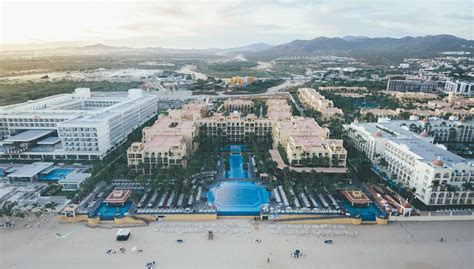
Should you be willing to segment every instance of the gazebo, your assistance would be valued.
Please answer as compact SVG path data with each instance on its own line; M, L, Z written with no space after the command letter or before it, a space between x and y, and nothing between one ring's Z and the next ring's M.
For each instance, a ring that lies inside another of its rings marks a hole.
M76 215L76 211L79 206L76 204L70 204L66 206L63 211L64 211L64 216L67 217L75 217Z
M132 190L126 189L120 190L114 189L107 197L104 201L109 206L123 206L127 200L130 196L132 192Z
M348 201L350 202L353 207L356 206L366 206L370 203L370 199L360 190L345 190L344 189L343 194Z

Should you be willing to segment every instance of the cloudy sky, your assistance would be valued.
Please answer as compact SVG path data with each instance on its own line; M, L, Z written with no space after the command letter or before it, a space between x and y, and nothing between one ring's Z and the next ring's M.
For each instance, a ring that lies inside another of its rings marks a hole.
M120 46L143 47L205 48L214 47L230 47L259 42L274 44L284 43L296 39L309 39L319 36L329 36L362 35L372 37L390 36L395 37L435 34L450 34L474 40L473 1L469 0L333 0L303 0L299 1L283 0L268 1L264 0L210 0L206 1L192 0L147 1L71 0L52 1L36 0L0 0L1 17L0 22L0 44L3 49L24 48L19 44L26 44L38 47L66 45L82 45L98 43Z

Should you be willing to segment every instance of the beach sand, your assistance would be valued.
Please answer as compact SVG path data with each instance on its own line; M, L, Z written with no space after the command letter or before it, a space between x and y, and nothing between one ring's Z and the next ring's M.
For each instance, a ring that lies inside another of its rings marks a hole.
M419 222L391 223L387 225L365 225L344 227L348 233L359 233L354 237L337 236L329 238L313 235L291 235L273 234L278 230L270 230L268 225L255 225L249 220L226 219L209 222L185 222L194 224L241 225L250 225L249 228L239 229L242 233L215 233L214 240L207 240L206 231L199 233L163 233L162 223L153 223L146 227L131 228L131 238L125 242L116 242L115 235L117 229L89 228L80 223L74 224L61 224L52 220L40 228L18 228L0 231L0 268L144 268L148 261L157 261L157 268L344 268L472 268L474 249L474 222L467 221L451 222ZM292 258L291 253L296 249L300 249L304 256L297 259ZM143 249L142 253L130 252L134 246ZM118 254L106 255L108 249L115 249ZM331 239L335 242L331 245L324 244L324 239ZM119 251L120 246L128 250L123 255ZM175 239L183 239L185 243L177 244ZM440 242L440 237L444 237L444 242ZM167 223L168 225L184 223ZM59 239L56 233L62 234ZM255 242L258 238L262 243Z

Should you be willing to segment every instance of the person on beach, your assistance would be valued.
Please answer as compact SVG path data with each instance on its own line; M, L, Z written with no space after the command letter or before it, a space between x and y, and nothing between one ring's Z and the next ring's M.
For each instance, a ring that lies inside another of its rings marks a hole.
M270 263L270 258L268 256L267 261L267 263Z

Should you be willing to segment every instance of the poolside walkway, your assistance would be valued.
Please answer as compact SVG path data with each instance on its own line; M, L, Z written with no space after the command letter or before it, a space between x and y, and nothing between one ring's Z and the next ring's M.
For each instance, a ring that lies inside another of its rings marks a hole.
M345 167L292 167L285 164L280 154L277 149L270 149L269 151L273 160L277 162L277 166L279 169L283 169L287 167L291 170L299 172L309 172L314 171L324 173L347 173L347 168Z

